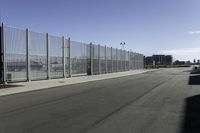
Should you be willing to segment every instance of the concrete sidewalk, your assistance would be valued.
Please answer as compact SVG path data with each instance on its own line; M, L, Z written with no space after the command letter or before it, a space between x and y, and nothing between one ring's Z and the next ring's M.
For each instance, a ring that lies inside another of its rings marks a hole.
M84 76L61 79L44 80L28 82L11 83L7 85L6 84L7 88L4 88L0 89L0 96L10 95L13 94L25 92L38 90L51 88L53 87L69 85L74 84L87 82L100 80L114 78L126 76L139 74L152 71L156 71L156 69L151 69L147 70L143 69L145 70L137 70L122 72L112 73L97 75L88 76Z

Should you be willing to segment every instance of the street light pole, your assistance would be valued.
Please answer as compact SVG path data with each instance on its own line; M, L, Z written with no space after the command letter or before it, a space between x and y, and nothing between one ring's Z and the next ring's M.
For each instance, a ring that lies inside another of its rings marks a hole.
M122 45L122 49L125 50L125 47L126 43L125 42L121 42L120 45Z

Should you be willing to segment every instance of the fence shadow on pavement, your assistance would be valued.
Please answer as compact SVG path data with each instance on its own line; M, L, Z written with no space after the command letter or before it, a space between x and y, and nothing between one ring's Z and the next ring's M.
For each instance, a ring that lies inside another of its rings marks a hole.
M184 116L183 120L181 133L200 133L200 95L196 95L196 96L189 97L185 99L185 107Z

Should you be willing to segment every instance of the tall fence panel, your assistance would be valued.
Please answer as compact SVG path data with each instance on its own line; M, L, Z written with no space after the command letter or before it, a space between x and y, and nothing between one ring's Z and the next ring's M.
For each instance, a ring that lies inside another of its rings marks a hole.
M89 60L87 60L89 57L89 53L88 49L89 45L87 44L82 43L74 41L71 41L70 51L71 55L70 58L71 56L72 70L72 75L87 74L87 61Z
M53 78L63 77L64 70L63 65L63 42L62 37L57 37L49 35L49 50L50 66L50 77Z
M5 26L4 29L4 34L5 38L4 42L6 47L5 48L6 55L5 58L6 59L4 63L5 63L6 68L6 80L9 81L23 81L27 80L26 69L27 71L26 54L26 32L27 31L18 29Z
M133 68L133 52L130 52L129 55L129 69L132 70L133 70L134 66Z
M125 51L125 71L128 71L129 69L129 52L127 51Z
M112 51L111 47L107 47L106 54L107 61L106 59L107 63L107 69L108 73L111 73L112 71L112 53L111 49Z
M141 53L140 55L140 69L143 69L144 67L144 57Z
M140 64L139 59L139 54L137 52L136 57L136 68L139 69L139 62Z
M121 49L117 49L117 70L119 73L122 69L122 58L121 55L122 57Z
M38 33L30 31L29 33L30 45L30 72L31 78L32 80L43 79L47 79L47 45L46 47L47 42L46 38L46 34L40 33Z
M68 77L72 76L70 74L70 61L69 63L70 59L70 39L65 39L65 43L64 47L65 51L64 49L65 53L64 54L65 58L64 56L65 62L65 73L66 75L64 76Z
M101 69L101 73L106 73L106 47L104 46L100 46L100 59L101 67L100 65Z
M113 72L117 72L117 49L116 48L112 48L112 54L113 68Z
M100 58L99 60L100 56L100 55L99 51L100 53L99 46L100 45L96 45L94 43L92 49L93 47L93 74L99 74L100 72L99 68L100 70L100 64L99 66L100 62Z
M122 50L122 71L125 71L126 69L126 56L125 58L126 54L126 51L124 50Z
M136 53L134 51L133 56L133 69L137 69L137 59L136 61L137 57L136 59Z

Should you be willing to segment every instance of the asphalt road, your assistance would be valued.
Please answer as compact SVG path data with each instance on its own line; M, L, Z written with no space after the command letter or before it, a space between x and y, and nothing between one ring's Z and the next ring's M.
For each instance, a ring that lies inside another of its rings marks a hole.
M200 79L198 74L192 74L191 76L188 68L180 68L178 69L162 69L158 71L136 75L105 80L91 82L48 89L0 97L0 133L190 133L200 133Z

